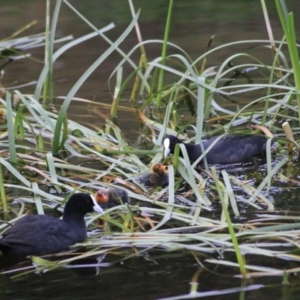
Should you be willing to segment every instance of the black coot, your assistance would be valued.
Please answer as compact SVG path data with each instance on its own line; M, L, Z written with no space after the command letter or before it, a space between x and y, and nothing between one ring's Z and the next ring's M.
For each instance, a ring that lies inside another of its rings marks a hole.
M103 214L103 209L97 204L108 201L102 194L91 195L84 193L76 193L70 197L65 206L62 220L48 215L28 215L15 222L15 224L3 233L0 239L0 249L3 254L24 256L29 255L43 255L68 250L69 246L83 241L87 235L87 231L84 216L87 213L95 211Z
M219 139L206 155L207 163L212 164L230 164L250 162L253 161L253 158L260 155L265 155L267 138L266 136L252 135L226 135L222 137L217 136L203 142L203 147L205 151L216 139ZM174 153L176 144L183 143L183 141L172 135L167 135L164 141L165 155L166 156L170 153ZM184 143L190 160L192 162L196 161L202 154L201 148L199 144ZM275 143L275 139L272 139L271 143ZM181 151L179 156L182 156Z
M146 187L155 187L159 186L163 187L168 185L169 182L168 177L167 166L164 165L159 163L159 164L152 165L154 166L149 170L151 171L141 175L134 178L136 181L140 183Z

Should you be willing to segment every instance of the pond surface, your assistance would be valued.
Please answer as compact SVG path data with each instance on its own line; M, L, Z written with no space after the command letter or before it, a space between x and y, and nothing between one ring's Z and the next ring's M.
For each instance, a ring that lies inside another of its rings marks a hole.
M147 255L120 262L121 257L111 255L104 258L102 262L105 266L95 267L96 259L83 263L91 266L55 270L44 274L28 274L13 279L10 274L0 277L0 299L42 299L46 298L57 299L157 299L174 296L181 300L190 290L192 281L197 282L197 292L205 293L194 296L215 299L298 299L300 286L298 273L288 278L290 285L282 285L283 277L261 277L245 281L232 275L239 274L239 270L207 263L201 266L201 257L197 261L191 252L177 252L167 253L157 251ZM170 41L180 46L194 59L205 52L209 40L214 34L213 47L238 40L251 39L268 39L261 7L260 1L191 0L189 1L175 1L170 36ZM73 48L62 56L54 66L56 92L58 96L65 96L80 76L107 48L107 44L100 38L94 39ZM0 21L2 40L31 21L37 20L38 24L30 28L25 35L43 32L45 19L45 1L24 0L11 0L1 4ZM118 37L131 20L127 1L101 1L97 0L81 1L70 1L83 15L97 27L101 28L112 22L117 26L107 34L113 41ZM115 52L90 76L75 96L111 105L112 96L107 84L108 78L121 57ZM162 39L168 7L168 1L141 1L135 1L136 9L141 8L139 23L144 40L153 39ZM6 87L12 87L36 80L42 70L43 48L29 50L33 59L24 59L8 64L1 84ZM58 38L72 34L76 37L92 32L90 28L76 17L63 3L57 32ZM275 205L283 214L287 211L293 211L295 215L299 210L299 190L297 186L284 185L273 191ZM134 115L124 110L118 114L118 124L128 139L133 141L136 130ZM231 55L248 49L243 45L221 50L210 57L208 65L218 65ZM282 31L273 1L266 1L275 39L282 40ZM81 114L85 107L73 105L69 111L75 120L91 121L90 116ZM127 53L136 43L136 36L134 32L122 43L121 48ZM145 48L150 59L158 57L161 51L160 46L152 44ZM96 117L100 127L104 122L104 118L109 116L109 106L102 109L101 117ZM286 1L289 8L297 15L299 6L298 1ZM288 268L298 267L297 263L281 261L277 267L283 269L286 262ZM23 93L33 93L34 85L18 89ZM261 59L267 61L271 53L262 50ZM295 17L296 28L300 28L300 18ZM128 106L128 99L122 99L122 105ZM271 260L265 261L265 265L272 265ZM130 68L125 65L125 71L130 72ZM139 52L135 58L139 61Z
M203 1L175 1L172 19L172 25L169 41L184 49L194 60L206 51L210 38L214 36L211 48L240 40L264 40L269 39L259 1L245 3L241 0L237 1ZM54 67L55 91L58 96L66 96L75 83L89 66L108 48L108 44L100 38L94 38L79 45L64 53L57 61ZM113 41L117 39L132 20L127 1L94 1L90 0L88 5L75 1L70 2L97 28L103 28L113 21L115 28L107 32L107 36ZM5 38L34 20L39 22L25 32L26 35L41 33L44 29L45 17L45 3L40 1L28 1L24 2L14 0L7 4L3 4L0 23L2 29L1 38ZM108 78L121 59L120 55L115 52L106 59L93 73L74 96L97 101L98 103L111 104L114 85L114 80L108 87ZM168 7L168 1L138 1L135 5L137 10L141 8L139 23L141 29L143 40L163 39L165 23ZM22 59L10 64L6 67L2 83L6 87L12 87L37 80L43 66L44 52L42 47L30 50L33 59ZM63 4L61 10L57 31L58 38L72 35L76 38L93 31L72 12L67 6ZM240 51L255 51L256 56L266 62L272 61L269 49L260 47L260 43L247 45L236 45L222 49L209 56L207 66L215 66L221 64L224 60ZM128 111L119 110L118 117L118 124L129 140L134 134L133 129L136 125L136 116ZM282 40L282 30L273 1L268 1L268 9L274 36L276 40ZM149 61L161 55L161 45L152 43L145 46ZM136 33L132 32L119 47L126 53L137 44ZM73 103L71 111L76 119L88 117L88 112L83 117L82 108ZM109 107L102 107L102 118L98 120L99 125L103 124L103 117L109 116ZM35 85L20 89L24 93L32 93ZM292 1L287 1L288 6L291 10L296 11L297 5ZM128 99L122 98L120 106L128 109ZM137 50L132 57L138 63L141 54ZM125 63L124 68L125 73L130 74L133 70ZM300 18L295 18L296 28L300 26ZM178 53L176 49L170 48L168 53ZM221 100L221 105L228 105L228 103ZM132 91L128 90L128 97Z
M0 290L1 299L49 299L135 299L174 299L184 299L189 293L193 281L199 294L194 298L216 299L298 299L299 289L299 275L295 274L289 278L289 284L282 285L282 276L270 277L263 277L244 280L232 276L233 274L225 267L206 264L200 266L191 253L175 252L171 253L153 252L148 254L122 262L116 262L120 257L107 256L98 266L96 258L77 262L73 267L69 264L68 269L60 269L46 273L25 275L11 279L9 275L3 275L0 279L1 292ZM266 265L271 262L270 258L270 262L266 261ZM287 263L283 262L280 267ZM115 261L113 265L108 264Z

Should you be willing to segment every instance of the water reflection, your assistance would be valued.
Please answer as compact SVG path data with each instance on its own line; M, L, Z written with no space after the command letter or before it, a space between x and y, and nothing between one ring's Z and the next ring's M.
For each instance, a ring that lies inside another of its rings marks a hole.
M231 1L203 0L204 1L191 0L187 2L175 2L172 26L170 34L170 41L181 46L194 60L204 53L211 36L215 35L212 46L216 47L225 43L243 39L267 39L264 20L259 2ZM91 64L107 49L108 44L98 37L73 48L62 56L54 65L56 94L62 97L67 94L76 81ZM108 37L113 40L117 38L131 19L128 3L122 0L111 2L104 0L90 0L88 6L77 0L71 2L90 22L100 29L112 21L116 25L115 29L107 33ZM16 30L33 20L38 20L39 24L26 31L26 35L43 31L44 25L45 2L13 0L3 4L0 25L2 29L2 37L8 37ZM76 96L88 99L93 99L98 102L111 104L112 100L112 94L108 87L107 81L109 76L121 58L117 53L113 53L88 79L79 90ZM168 5L159 0L155 0L150 3L146 1L139 1L135 3L136 9L141 8L141 14L139 22L144 40L155 39L162 39ZM19 60L6 67L2 84L7 87L31 81L36 81L42 68L44 51L42 47L29 52L33 58ZM57 31L59 37L66 36L72 34L77 37L92 31L86 24L73 14L67 6L63 3ZM251 50L251 54L254 54L265 63L271 59L269 50L260 47L255 50L256 44L236 45L230 48L224 48L208 58L208 66L217 66L234 53ZM281 40L282 32L276 13L275 3L269 1L267 4L275 38ZM119 125L126 133L131 132L132 126L128 121L133 117L129 115L121 111L118 117ZM161 45L153 43L145 47L150 60L161 55ZM134 46L137 40L134 32L122 43L121 48L126 52ZM289 9L293 10L298 9L295 1L287 1ZM34 87L27 87L20 89L24 93L32 93ZM133 70L125 63L124 68L125 75ZM140 57L139 51L131 58L137 63ZM300 18L295 18L296 28L299 27ZM169 53L177 53L177 49L169 48ZM121 102L128 106L127 100L123 98ZM72 106L73 114L77 113L76 107ZM223 105L227 103L219 99ZM81 110L79 119L83 116ZM113 89L113 82L109 88Z
M297 299L299 292L299 276L296 274L289 277L290 285L282 286L282 276L254 278L246 283L233 275L239 274L239 270L206 263L200 258L197 262L192 253L181 252L167 253L155 252L148 256L134 257L129 260L119 261L123 258L116 255L108 255L100 265L96 258L90 258L75 268L61 268L50 272L37 274L31 273L19 277L9 274L0 276L1 286L1 299L118 299L154 299L189 294L192 282L197 282L197 292L220 291L213 295L205 294L198 294L194 297L209 297L221 299L245 298L258 299ZM207 43L212 35L216 35L213 43L213 47L241 39L266 39L267 35L259 1L189 0L191 1L175 1L174 12L170 40L184 48L194 60L205 52ZM79 77L107 48L105 42L96 38L65 53L55 65L55 81L57 95L66 95ZM99 29L112 21L117 27L107 35L113 40L118 37L131 18L126 1L89 0L88 5L83 1L75 0L71 3ZM40 24L32 29L28 33L36 33L43 30L45 5L45 1L30 1L12 0L2 3L0 21L2 38L8 37L15 31L36 18ZM108 77L120 59L119 54L113 54L92 75L83 85L76 96L94 100L101 103L110 104L113 98L107 84ZM158 38L162 39L168 2L158 0L154 1L141 0L135 3L142 11L139 22L144 40ZM41 72L44 52L41 48L30 51L34 59L22 59L6 66L2 84L7 87L36 80ZM299 212L298 186L279 182L273 192L274 200L283 211L293 209L295 214ZM77 37L90 32L89 28L63 6L58 32L59 37L73 34ZM72 105L71 112L76 119L102 127L105 117L109 115L109 107L101 107L101 114L90 114L86 107ZM235 46L217 52L209 58L208 65L215 66L234 53L253 49L254 45ZM128 137L133 141L132 113L122 110L118 116L119 125ZM267 2L274 36L280 41L282 35L273 0ZM149 44L146 49L150 59L160 55L162 47L158 44ZM248 263L266 265L273 265L273 260L264 258L250 257ZM124 51L128 51L137 42L134 32L121 46ZM270 52L258 47L255 52L262 61L271 61ZM275 266L280 269L297 267L297 262L282 261ZM296 12L299 5L297 1L287 1L288 7ZM241 218L257 211L246 206ZM24 93L33 93L33 86L20 89ZM296 28L300 27L300 18L295 18ZM189 110L191 115L195 114L191 104ZM125 65L125 72L132 72L129 67ZM127 99L122 99L124 106L128 106ZM138 62L139 53L132 57ZM170 53L174 53L174 49L169 49ZM31 267L31 262L27 261L28 266ZM230 292L227 296L223 291Z
M242 299L273 299L280 299L279 295L288 290L289 296L293 298L296 294L298 276L291 277L289 286L281 287L282 280L281 276L269 278L262 277L245 281L233 276L234 272L230 268L206 264L200 256L196 261L192 253L186 252L165 253L152 251L150 254L132 258L124 261L116 255L107 255L104 260L100 262L95 258L90 258L80 261L76 261L76 268L63 268L44 273L23 275L11 279L12 274L0 276L1 292L1 299L49 299L92 299L159 299L168 297L176 299L182 299L187 298L191 290L191 284L195 286L195 298L212 297L212 299L234 299L242 295Z

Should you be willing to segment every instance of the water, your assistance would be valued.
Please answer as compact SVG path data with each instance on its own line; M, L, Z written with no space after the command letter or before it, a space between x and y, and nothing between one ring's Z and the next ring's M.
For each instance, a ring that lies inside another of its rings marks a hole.
M102 263L114 263L109 266L66 269L62 268L43 274L30 274L11 279L11 275L1 276L0 299L121 299L155 299L172 296L185 295L190 291L192 281L198 282L197 290L201 292L214 291L226 291L217 299L296 299L299 291L299 277L297 273L289 277L290 285L282 285L283 277L260 277L245 281L233 276L238 274L240 270L203 262L208 257L205 253L196 260L191 252L180 251L169 253L162 251L153 252L122 262L122 256L115 254L106 256ZM191 0L189 1L175 1L170 41L182 47L194 59L204 52L211 36L215 35L213 47L241 39L268 39L259 1L243 1ZM65 96L79 77L107 48L107 44L100 38L96 38L72 49L63 55L55 65L55 82L57 95ZM45 1L22 1L12 0L1 4L0 21L2 38L8 37L15 31L33 20L38 20L38 24L24 34L40 33L44 29ZM131 20L127 1L82 1L76 0L71 3L99 29L114 21L116 28L106 34L113 40L118 37ZM90 76L75 96L93 100L110 105L112 97L107 84L108 77L121 58L118 54L113 54ZM165 20L168 7L167 1L141 1L135 1L136 9L141 6L140 27L144 39L163 39ZM23 59L10 64L6 67L2 83L5 87L13 86L36 80L42 68L43 48L30 50L35 60ZM277 206L282 212L291 211L295 214L299 211L298 185L275 183L279 186L272 196ZM77 37L92 31L81 21L63 3L57 33L61 37L71 34ZM252 49L253 45L224 48L209 58L208 65L217 65L236 52ZM274 267L272 259L250 257L249 262L253 264L263 264L280 269L298 267L296 262L277 260ZM127 111L121 111L118 117L119 125L130 140L133 132L132 127L133 114ZM282 32L273 1L267 1L274 36L279 41L282 37ZM150 60L159 56L161 51L160 45L147 45L146 50ZM126 52L136 44L136 37L133 32L122 44L121 48ZM104 122L104 117L109 115L109 107L101 107L101 116L94 120L100 127ZM73 105L70 111L74 118L82 118L82 106ZM258 49L262 60L267 61L272 59L269 50ZM298 3L294 1L287 1L287 6L297 14ZM33 93L33 86L20 89L23 93ZM296 28L300 27L300 18L295 17ZM87 113L83 120L89 122L91 117ZM127 99L122 99L122 105L128 106ZM83 263L96 264L96 259ZM131 72L130 68L125 65L125 72ZM138 61L139 53L132 57ZM252 290L243 291L243 287L248 287ZM232 287L237 289L225 292ZM218 258L214 253L211 258ZM170 48L171 54L176 52Z
M296 299L299 291L299 275L295 274L289 277L289 285L282 285L282 276L262 277L244 280L232 276L238 273L230 272L230 268L204 263L205 255L198 255L198 259L203 266L199 265L191 253L177 252L169 253L151 251L151 257L142 256L121 262L117 262L122 257L114 256L107 256L104 262L116 262L112 267L93 267L97 260L91 259L80 262L84 264L90 264L90 267L80 268L77 261L77 268L66 269L62 268L48 273L26 275L12 280L5 276L1 276L0 280L1 292L0 290L1 299L60 299L125 299L144 300L159 299L174 296L186 296L190 291L192 281L198 283L197 290L205 299L209 299L206 293L212 293L211 299L248 299ZM284 266L287 262L282 262L280 267ZM266 260L266 264L270 263Z
M209 264L199 265L191 254L182 252L164 253L151 251L151 258L142 256L119 263L109 267L91 267L83 268L63 269L42 274L32 274L11 280L5 276L1 276L1 299L64 299L132 299L136 300L143 299L159 299L173 296L188 295L193 281L198 283L197 289L199 293L212 293L212 300L219 294L218 299L262 299L297 299L299 275L295 275L290 277L290 285L283 286L281 277L265 277L243 280L233 277L226 267ZM107 256L104 261L108 262L117 261L121 257ZM95 264L97 260L82 261L83 264ZM198 260L202 263L206 255L198 256Z

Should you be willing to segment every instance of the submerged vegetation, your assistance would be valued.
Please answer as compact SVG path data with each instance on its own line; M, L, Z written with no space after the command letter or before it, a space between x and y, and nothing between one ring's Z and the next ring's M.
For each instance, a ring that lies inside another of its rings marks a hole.
M275 0L285 36L280 42L273 39L266 8L262 2L270 40L245 40L212 48L212 39L208 44L208 50L193 61L185 51L167 40L171 27L173 0L170 3L163 41L143 41L139 32L138 20L139 12L135 12L131 2L132 21L114 43L105 36L105 32L113 28L113 23L99 31L66 0L57 0L51 24L47 25L45 65L37 81L34 93L25 95L17 90L3 91L0 110L1 138L0 176L1 184L0 192L4 219L0 226L0 230L6 230L8 223L8 210L16 215L9 223L14 222L25 212L25 203L34 204L38 213L44 213L44 209L54 208L60 210L66 195L75 190L92 191L105 187L117 187L126 191L131 199L130 203L107 209L105 215L100 217L106 224L101 231L94 231L88 240L80 245L88 247L88 251L69 258L53 262L37 257L30 258L35 264L25 272L56 268L84 257L108 253L118 253L123 249L122 260L156 249L167 251L189 251L200 265L207 264L225 265L233 268L234 275L238 266L242 277L282 275L298 271L294 268L278 269L264 265L252 265L251 260L252 256L270 257L277 260L299 261L300 214L291 212L283 213L276 211L276 205L273 200L272 188L284 185L293 171L292 158L298 154L299 147L291 132L286 138L281 126L287 119L291 123L294 134L298 134L300 121L299 106L300 68L292 14L287 12L284 1ZM268 129L277 139L277 151L273 154L268 144L266 164L258 165L248 165L226 168L205 165L201 171L175 153L172 160L163 161L168 164L168 186L147 189L134 178L148 172L152 166L163 160L162 140L165 134L187 133L191 140L198 143L204 138L217 134L225 134L235 132L251 132L247 126L251 126L255 133ZM106 121L104 128L73 121L67 117L68 107L77 101L91 109L100 108L104 105L92 100L75 98L75 94L88 77L115 50L123 57L109 77L110 88L114 90L111 108L111 119ZM57 113L54 104L52 66L61 55L75 45L98 35L110 45L86 71L74 85L62 102ZM94 31L90 34L70 41L54 52L55 32L61 3L67 6ZM120 100L129 88L131 93L129 102L141 126L140 139L148 144L148 150L128 144L114 119L120 109ZM272 63L261 61L250 53L235 53L218 66L208 66L210 54L236 44L254 45L264 51L270 51L273 56ZM118 45L135 29L140 42L127 53L122 52ZM145 48L148 43L162 43L162 55L149 62ZM99 216L95 215L86 219L90 229L97 229ZM181 117L181 112L188 108L193 117L193 124ZM226 99L232 103L229 108L220 107L217 99ZM130 57L140 49L141 57L138 66ZM133 71L129 75L122 71L124 64L130 65ZM175 48L176 54L168 55L167 47ZM246 214L247 220L241 217L241 209L250 211ZM236 99L251 98L245 105ZM0 47L8 51L6 42L2 40ZM167 84L169 76L175 83ZM292 180L292 184L299 184L298 180Z

